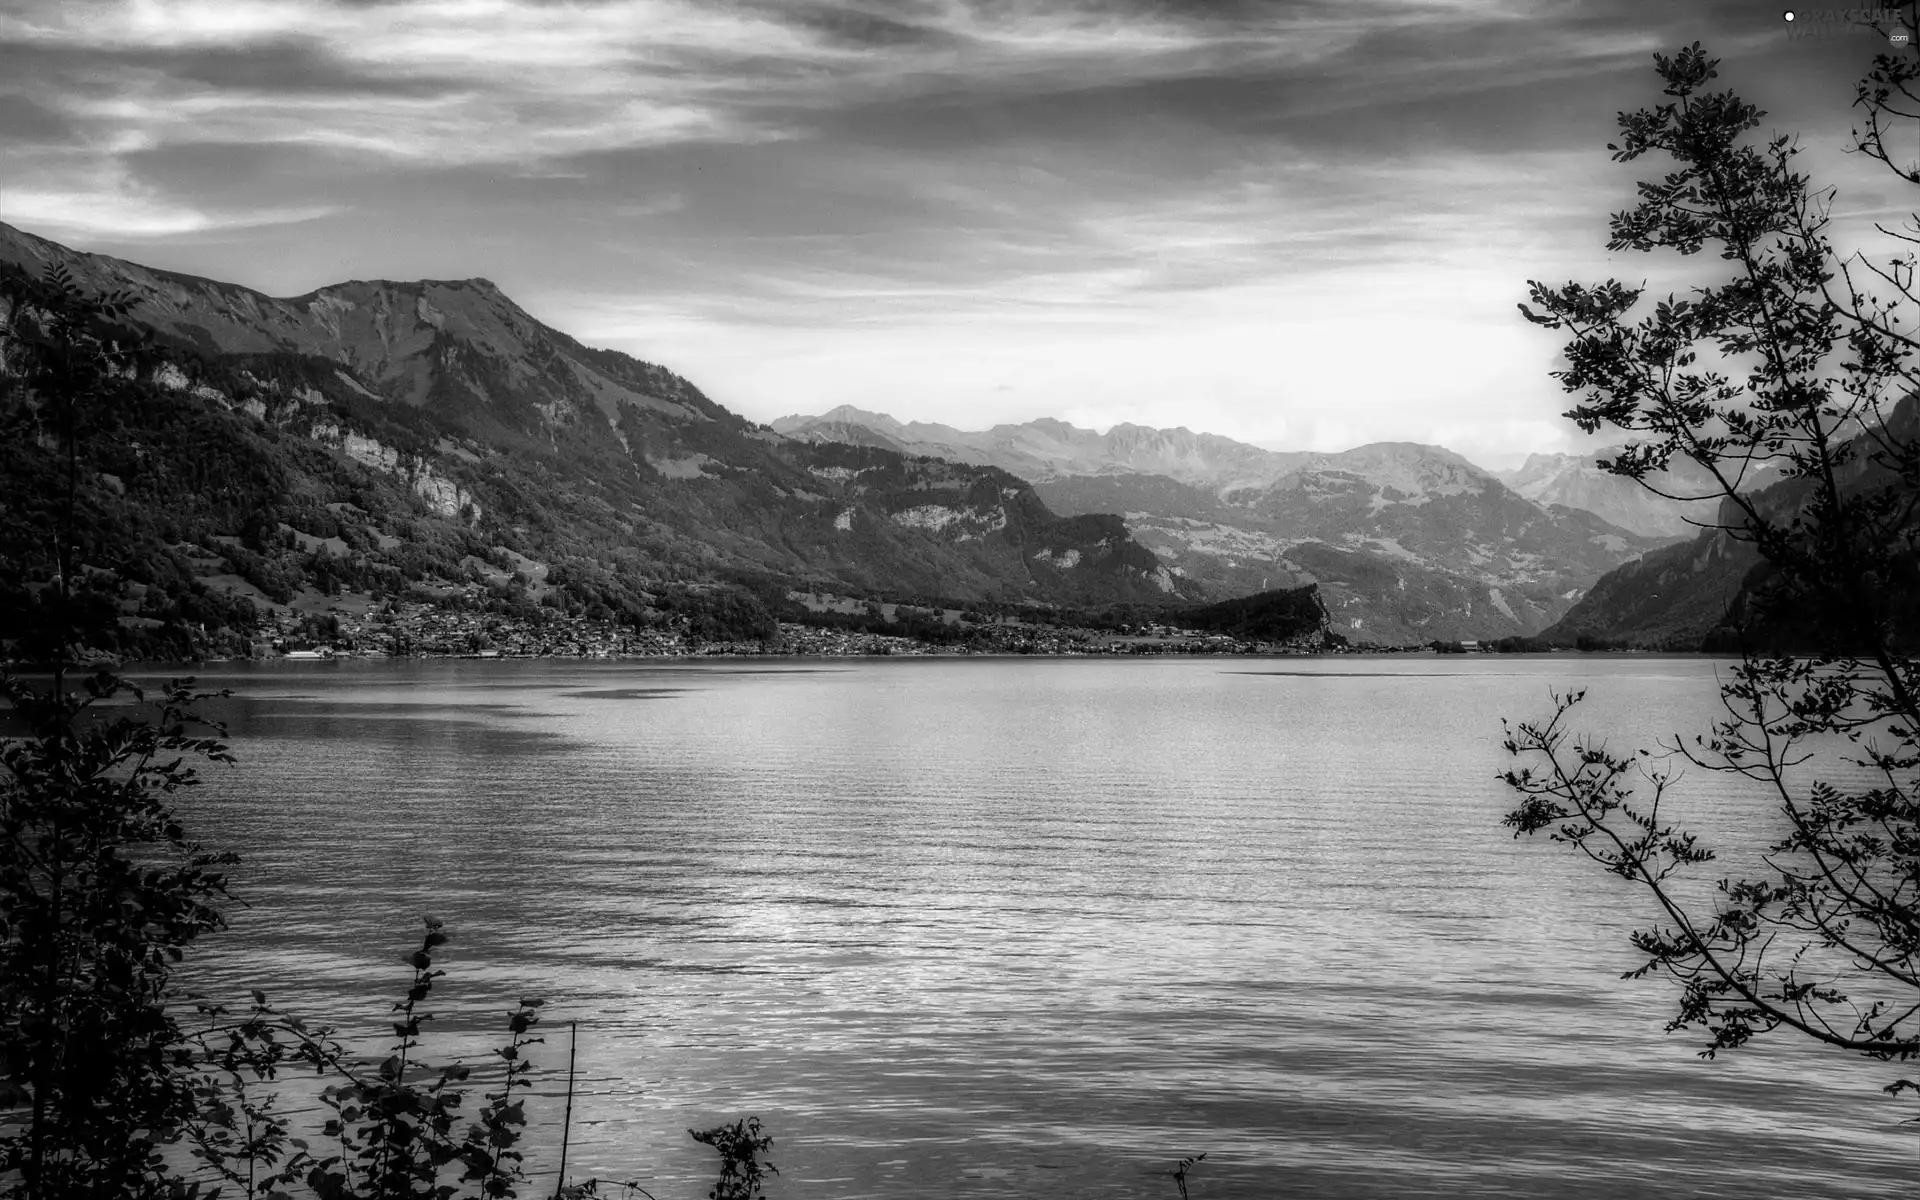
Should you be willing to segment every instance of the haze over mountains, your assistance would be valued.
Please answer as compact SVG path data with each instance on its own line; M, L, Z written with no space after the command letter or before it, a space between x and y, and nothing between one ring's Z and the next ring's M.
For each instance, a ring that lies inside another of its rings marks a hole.
M1589 511L1614 524L1650 536L1690 537L1714 520L1721 497L1717 484L1691 460L1678 460L1650 481L1667 496L1658 495L1634 481L1602 470L1595 464L1620 453L1616 447L1585 454L1533 454L1520 468L1494 473L1518 493L1543 504L1560 504ZM1772 469L1761 464L1746 477L1748 488L1764 486L1772 479Z
M1144 474L1159 475L1199 487L1255 486L1273 481L1309 455L1276 452L1224 437L1179 428L1168 430L1118 423L1104 434L1052 419L997 425L985 431L964 431L942 424L899 421L887 415L842 405L816 417L794 415L774 420L771 429L807 441L838 441L879 446L905 453L997 466L1034 482L1063 476Z
M1119 424L1104 434L1048 419L975 431L916 423L844 406L817 417L789 416L771 426L791 437L821 442L851 443L993 465L1030 479L1050 506L1063 513L1119 512L1135 538L1175 569L1213 590L1231 593L1317 582L1339 631L1355 637L1395 642L1531 634L1551 624L1607 570L1671 540L1668 517L1651 509L1655 533L1617 525L1586 507L1530 498L1448 449L1411 443L1378 443L1335 454L1273 451L1210 434ZM1556 463L1557 472L1536 469L1534 482L1583 477L1578 463ZM1613 491L1595 485L1587 492L1627 511Z

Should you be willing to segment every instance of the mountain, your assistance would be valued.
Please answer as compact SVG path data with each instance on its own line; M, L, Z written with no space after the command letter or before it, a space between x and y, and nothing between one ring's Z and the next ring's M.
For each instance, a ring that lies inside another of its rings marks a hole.
M1623 529L1653 537L1691 537L1714 519L1721 495L1717 484L1707 473L1689 460L1674 461L1667 471L1649 476L1647 481L1666 495L1656 495L1638 482L1599 469L1597 462L1617 456L1622 448L1614 447L1587 454L1534 454L1517 470L1494 473L1519 494L1544 505L1558 504L1587 511ZM1773 473L1764 466L1748 474L1747 488L1765 485Z
M1711 527L1689 540L1659 549L1604 575L1543 637L1557 644L1572 645L1587 641L1660 649L1732 648L1738 644L1737 628L1752 616L1755 592L1770 578L1773 569L1747 541L1735 535L1745 522L1738 505L1723 498ZM1876 445L1864 434L1854 442L1855 458L1836 473L1842 495L1856 498L1871 490L1899 486L1891 471L1871 460ZM1748 499L1767 520L1783 524L1804 511L1813 492L1810 482L1790 477L1752 491ZM1908 631L1920 626L1920 582L1912 555L1913 513L1908 511L1906 532L1910 549L1903 560L1906 577L1890 586L1906 595ZM1763 644L1810 648L1803 621L1775 618L1750 630ZM1920 398L1908 397L1893 408L1886 424L1898 441L1920 439Z
M516 601L557 591L561 606L649 612L665 584L734 582L780 596L782 587L986 601L1073 604L1179 599L1200 594L1131 537L1118 517L1053 513L1025 481L991 465L917 459L887 446L792 441L731 413L667 368L585 345L533 318L487 280L351 281L290 298L72 250L0 223L0 281L19 304L0 299L0 319L31 322L31 282L56 265L92 292L123 290L136 301L128 322L149 333L163 361L88 449L100 542L90 551L129 578L159 570L170 604L211 578L265 606L330 588L447 587L485 577ZM7 410L0 515L24 539L51 436L31 399Z
M1037 493L1057 513L1122 513L1133 536L1178 574L1220 597L1317 583L1336 630L1356 640L1401 643L1532 634L1555 622L1595 579L1619 564L1672 539L1625 530L1577 507L1532 501L1451 450L1412 443L1377 443L1336 454L1271 451L1211 435L1119 424L1104 435L1049 419L970 433L943 426L902 423L885 415L843 406L819 417L785 417L772 427L819 442L881 438L907 452L955 456L1031 472Z
M126 289L139 300L135 321L167 337L171 343L210 359L269 356L321 359L333 364L362 394L432 413L450 434L515 442L531 438L553 444L555 431L566 427L621 438L631 409L677 425L745 425L669 370L613 352L591 349L535 320L487 280L350 281L288 299L271 298L242 286L162 271L103 256L82 254L0 223L0 260L36 277L49 265L62 265L81 286L96 292Z

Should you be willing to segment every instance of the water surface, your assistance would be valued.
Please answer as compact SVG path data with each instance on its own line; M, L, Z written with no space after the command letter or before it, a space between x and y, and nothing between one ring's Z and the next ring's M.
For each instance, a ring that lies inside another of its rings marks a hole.
M1920 1138L1878 1089L1900 1069L1780 1045L1702 1063L1696 1037L1662 1034L1674 989L1617 978L1635 963L1624 933L1647 916L1635 891L1547 843L1514 843L1502 826L1500 717L1544 714L1549 685L1589 685L1583 721L1636 745L1702 723L1715 696L1713 661L1565 657L1518 659L937 660L625 665L531 663L299 664L203 676L240 694L224 706L240 761L187 806L207 839L243 852L240 889L251 903L196 970L209 991L263 984L306 1014L371 1029L401 985L420 913L443 918L456 935L436 1005L455 1047L473 1053L519 994L547 996L549 1065L575 1019L581 1044L569 1173L633 1177L661 1198L704 1196L713 1159L684 1130L756 1113L776 1137L774 1197L1173 1197L1172 1162L1205 1151L1193 1196L1906 1197L1920 1184ZM1765 805L1717 778L1692 778L1679 795L1699 824L1745 846L1764 829ZM532 1161L550 1172L559 1098L545 1094Z

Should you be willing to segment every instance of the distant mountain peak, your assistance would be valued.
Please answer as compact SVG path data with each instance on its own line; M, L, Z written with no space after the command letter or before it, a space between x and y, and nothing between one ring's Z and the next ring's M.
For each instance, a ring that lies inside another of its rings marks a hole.
M1371 455L1381 457L1396 456L1414 458L1433 458L1453 463L1481 473L1491 474L1456 452L1444 446L1410 441L1398 441L1391 440L1368 443L1335 453L1342 456L1358 456Z
M794 414L778 418L768 424L777 432L790 434L804 430L812 426L860 426L891 437L905 429L903 424L888 414L865 410L849 404L843 404L817 416Z

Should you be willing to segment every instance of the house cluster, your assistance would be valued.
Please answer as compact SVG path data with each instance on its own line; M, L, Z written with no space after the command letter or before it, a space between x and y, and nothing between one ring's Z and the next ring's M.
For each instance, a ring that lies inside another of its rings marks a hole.
M270 634L254 647L256 656L306 658L341 656L506 657L563 657L600 658L683 655L690 651L677 631L639 629L555 613L535 621L492 613L444 608L428 604L395 603L365 615L338 611L326 613L316 638L314 618L290 611L273 617Z
M902 637L893 637L872 633L824 628L782 621L779 625L780 636L777 643L761 652L803 656L923 656L966 653L965 647L958 645L939 645Z
M253 648L255 657L301 659L344 657L565 657L598 659L703 655L908 656L984 654L1063 655L1190 655L1310 653L1313 646L1269 644L1157 625L1123 635L1072 627L1006 623L977 625L965 642L933 643L876 633L780 622L778 638L770 642L698 643L669 628L641 629L554 612L533 620L498 613L395 601L363 613L336 609L322 614L276 613Z

